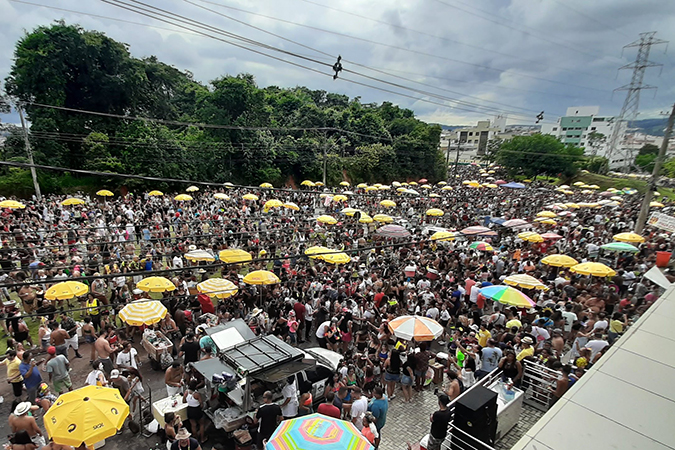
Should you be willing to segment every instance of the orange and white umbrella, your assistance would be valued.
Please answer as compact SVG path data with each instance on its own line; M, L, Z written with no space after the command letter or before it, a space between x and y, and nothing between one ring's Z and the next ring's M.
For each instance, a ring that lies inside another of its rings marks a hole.
M441 336L443 332L443 327L436 321L430 318L419 316L401 316L391 321L388 325L390 330L397 338L410 341L431 341Z

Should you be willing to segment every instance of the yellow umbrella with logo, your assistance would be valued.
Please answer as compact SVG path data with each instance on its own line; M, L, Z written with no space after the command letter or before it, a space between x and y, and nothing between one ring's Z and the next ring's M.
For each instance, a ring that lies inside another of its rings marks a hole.
M284 208L290 209L295 211L299 211L300 209L300 208L296 203L292 202L287 202L283 204Z
M188 186L190 187L186 188L186 192L195 192L199 191L199 189L198 187L193 185L194 186Z
M378 187L374 186L369 186L364 189L368 192L375 191L379 190L378 189Z
M327 215L322 215L317 218L318 222L331 225L337 223L337 219L331 216Z
M273 185L271 183L265 182L259 185L261 186L259 187L264 188L273 188Z
M177 201L190 201L194 199L190 196L191 195L186 194L180 194L176 196L173 198Z
M364 189L368 187L369 186L365 183L359 183L357 186L357 188Z
M439 217L444 215L444 211L440 210L442 209L435 208L431 208L426 211L426 215L428 216Z
M164 195L163 192L162 192L158 190L153 190L148 193L148 196L162 196Z
M230 182L226 182L222 184L227 188L230 189L234 188L234 184Z
M396 207L396 203L394 201L390 200L382 200L380 203L381 206L388 207Z
M454 189L450 186L443 186L441 189L445 191L451 191Z
M339 183L342 186L349 187L350 185L350 183L346 181L343 181Z
M326 185L322 182L320 181L316 181L318 182L315 182L315 186L317 186L322 187Z
M538 217L550 218L554 218L558 216L557 215L555 212L549 211L542 211L538 213L535 215Z
M223 193L218 193L214 194L214 196L215 199L224 200L229 200L230 198L229 196Z
M97 386L85 386L85 387L63 394L57 398L44 416L45 429L56 444L78 447L83 443L89 446L115 435L124 424L125 420L129 413L129 407L117 388Z
M0 203L0 208L18 209L22 209L25 208L25 205L17 201L11 200L5 200L1 202Z
M219 252L218 256L220 261L230 264L250 262L252 260L252 256L247 252L241 249L224 249Z
M244 200L253 201L257 201L259 197L253 194L246 194L242 197Z
M328 263L333 264L345 264L350 262L351 258L347 254L343 252L337 253L331 253L320 256L320 259Z
M323 246L313 246L308 248L307 248L304 253L306 255L313 259L321 258L321 254L329 252L332 250L328 248Z
M111 197L114 196L113 192L103 189L105 190L100 190L96 192L96 195L101 196L107 197Z
M243 279L244 283L251 285L270 285L280 283L280 279L273 273L269 271L265 270L259 270L248 273Z
M354 208L348 207L341 209L341 213L346 215L349 216L354 216L355 213L359 211L359 210Z
M537 233L528 231L529 232L523 232L518 234L518 238L519 238L525 241L535 243L540 243L544 241L543 237Z
M85 204L85 201L81 199L73 197L72 197L65 199L61 204L64 206L69 206Z
M275 199L271 199L266 202L263 206L265 212L269 211L269 209L274 208L278 208L283 207L283 203L279 200Z
M337 202L343 201L347 201L348 199L348 197L344 195L338 194L340 195L335 195L332 199L332 201Z
M136 284L136 287L141 290L147 292L161 292L172 291L176 289L175 285L171 281L164 277L152 276L153 277L148 277L140 281Z
M202 261L211 262L215 261L215 257L210 253L204 250L197 249L190 251L184 255L185 259L195 262Z
M89 291L89 287L83 283L75 281L66 281L57 283L50 287L45 293L45 298L48 300L67 300L87 294Z
M152 325L162 320L167 314L167 309L161 302L154 300L150 301L146 300L141 300L128 303L119 313L119 318L128 325L135 326Z
M235 295L238 291L237 286L232 281L221 278L210 278L198 284L196 289L201 293L203 293L209 296L221 299L228 298Z
M362 214L358 221L361 223L368 224L373 222L373 218L366 214Z
M425 189L432 189L432 186L427 184L424 184L420 186L422 187L420 188Z
M315 183L310 180L304 180L301 184L302 186L313 187L316 185Z

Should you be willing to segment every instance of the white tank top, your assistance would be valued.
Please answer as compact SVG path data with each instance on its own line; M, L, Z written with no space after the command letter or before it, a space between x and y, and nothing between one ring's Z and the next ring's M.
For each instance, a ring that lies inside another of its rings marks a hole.
M201 405L199 401L194 398L193 393L189 392L187 396L186 397L186 402L188 407L200 407Z

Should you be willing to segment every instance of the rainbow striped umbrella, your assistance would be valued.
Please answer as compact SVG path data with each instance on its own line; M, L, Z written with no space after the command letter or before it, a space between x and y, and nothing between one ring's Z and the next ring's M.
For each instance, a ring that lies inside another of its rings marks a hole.
M496 286L489 286L479 289L480 294L487 298L509 306L515 306L519 308L530 308L535 305L535 302L525 294L518 290L509 286L500 285Z
M483 251L494 251L494 248L488 243L482 241L478 241L471 244L470 244L469 248L476 250Z
M390 330L397 338L410 341L430 341L439 337L443 332L443 327L433 319L421 316L401 316L391 321L388 325Z
M313 414L283 421L277 428L265 446L265 450L372 450L373 447L351 422L337 419L319 414Z

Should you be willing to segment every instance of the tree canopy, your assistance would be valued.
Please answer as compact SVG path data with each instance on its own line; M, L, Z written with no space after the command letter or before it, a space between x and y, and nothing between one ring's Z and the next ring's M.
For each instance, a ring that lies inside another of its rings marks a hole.
M52 26L42 26L25 35L16 45L14 63L6 80L6 93L24 104L31 127L31 137L36 163L72 168L218 182L255 183L266 181L279 184L307 178L321 179L324 150L330 160L328 178L332 181L341 180L345 173L356 180L376 180L382 182L424 177L434 181L444 178L446 169L438 144L441 128L415 119L412 111L387 102L380 104L362 104L360 99L299 86L292 88L258 87L253 75L222 76L205 85L195 80L192 74L164 64L155 57L134 58L126 45L97 32L56 21ZM119 119L106 114L160 119L156 121ZM23 154L20 147L4 149L5 156L15 157ZM98 115L45 107L41 105L96 112ZM193 124L210 124L212 128Z
M516 136L511 139L502 143L496 154L496 162L515 174L519 173L530 177L541 175L562 176L567 177L571 176L577 171L577 162L583 159L584 150L578 147L564 144L555 137L550 135L535 134L530 136Z

